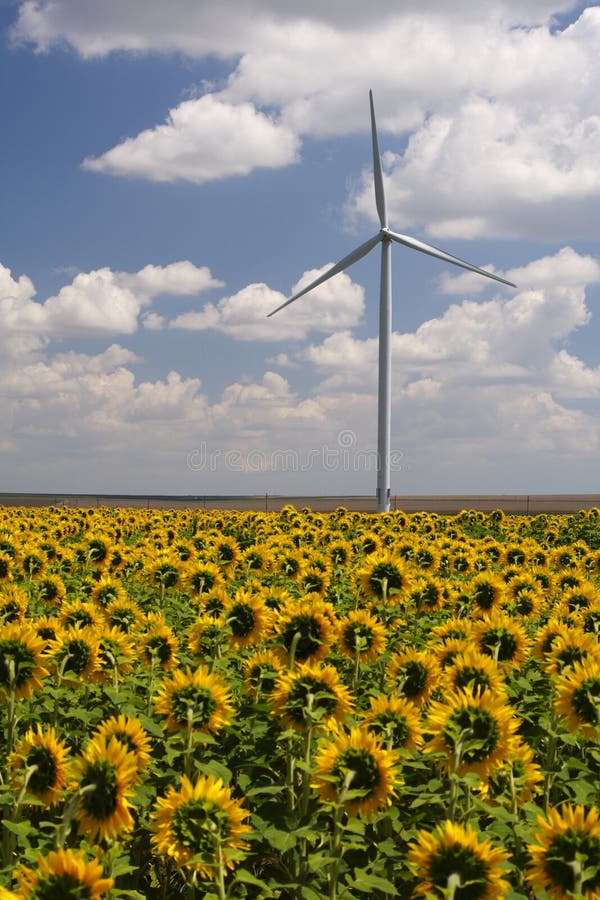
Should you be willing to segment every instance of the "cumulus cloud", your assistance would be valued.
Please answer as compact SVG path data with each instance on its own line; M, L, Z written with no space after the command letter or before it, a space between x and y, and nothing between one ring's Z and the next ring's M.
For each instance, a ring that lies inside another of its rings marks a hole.
M102 56L114 51L181 52L196 57L212 53L228 56L246 51L254 45L261 49L269 40L273 41L292 25L308 20L327 26L350 30L366 26L372 21L372 10L359 0L304 0L301 7L292 0L205 0L200 4L192 0L172 0L167 8L161 0L104 0L101 8L92 0L25 0L20 6L18 19L13 29L13 39L31 42L38 51L46 51L53 45L68 42L83 58ZM420 12L451 18L483 18L506 23L531 25L550 22L555 14L567 11L579 5L573 0L485 0L475 5L469 0L460 0L450 5L441 0L423 0L419 5ZM398 14L392 4L382 4L377 10L378 19L385 25Z
M197 267L187 260L161 266L149 265L135 273L114 272L107 267L85 273L79 273L55 295L42 302L35 301L35 289L30 279L24 275L15 280L8 268L0 265L0 311L3 320L5 336L11 335L9 343L15 338L29 336L37 343L51 337L67 337L118 334L131 334L137 330L141 313L160 295L190 296L224 284L213 278L207 267ZM152 317L146 327L157 327L158 319Z
M18 366L6 357L0 365L3 386L0 413L9 425L0 450L0 468L24 478L39 471L40 447L48 458L43 477L56 479L56 490L104 490L212 493L222 491L272 490L275 482L306 493L339 490L372 491L376 432L377 338L360 339L350 326L340 326L320 342L299 347L292 358L285 354L272 358L267 372L227 383L219 396L209 397L200 379L172 371L154 380L136 378L137 355L115 343L97 355L69 352L51 354L48 347L23 355ZM566 345L572 335L590 321L585 291L600 280L599 260L567 248L534 261L517 272L523 287L509 298L499 294L477 303L463 298L412 332L393 334L393 447L404 467L394 475L396 491L474 490L479 472L488 490L493 490L493 473L508 465L524 479L511 489L548 490L552 485L535 482L542 465L561 466L576 458L577 473L592 472L600 446L600 425L588 405L600 402L600 367L589 366ZM4 294L32 303L33 284L0 271ZM285 377L276 369L291 362L311 371L314 387L307 389L297 367ZM225 308L215 304L216 322L226 329ZM242 302L230 315L240 317L231 328L241 327Z
M245 175L257 167L279 168L297 161L298 138L290 129L279 124L248 102L232 104L211 93L198 99L188 100L170 111L166 123L144 131L135 137L127 140L98 157L86 159L83 163L85 169L117 175L131 175L157 181L187 180L198 184L233 175Z
M303 340L311 330L325 332L354 327L361 321L364 309L364 289L343 272L328 281L269 319L268 315L285 301L285 296L262 283L249 285L233 295L219 300L217 304L207 303L202 310L184 313L173 319L169 324L171 328L192 330L217 330L238 340L280 341L284 339ZM331 263L319 269L307 271L292 288L290 296L300 290L328 269Z
M101 9L91 0L26 0L21 6L13 37L43 51L66 42L85 58L117 51L182 52L196 58L219 55L230 60L230 71L217 92L187 101L171 109L166 123L158 124L83 162L87 169L164 181L183 179L197 183L297 162L302 137L342 135L367 130L366 89L374 88L382 148L386 150L388 203L395 229L421 228L432 236L466 238L495 236L563 240L594 236L600 208L600 177L596 163L600 150L600 118L597 112L597 87L600 76L600 7L579 2L495 0L480 3L427 0L416 10L403 4L382 4L374 17L371 8L357 2L305 3L301 5L273 0L231 0L227 2L179 0L166 7L157 0L106 1ZM370 167L347 202L348 215L374 218ZM568 27L558 28L556 17L570 10L576 20Z

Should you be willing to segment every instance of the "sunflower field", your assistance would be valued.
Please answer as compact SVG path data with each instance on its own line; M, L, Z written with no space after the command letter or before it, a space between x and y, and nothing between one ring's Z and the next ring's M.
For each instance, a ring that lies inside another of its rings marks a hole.
M290 900L361 898L586 898L600 898L600 509L568 515L509 516L466 511L456 515L300 511L288 506L279 513L102 509L0 509L0 899L95 900L102 898L282 898Z

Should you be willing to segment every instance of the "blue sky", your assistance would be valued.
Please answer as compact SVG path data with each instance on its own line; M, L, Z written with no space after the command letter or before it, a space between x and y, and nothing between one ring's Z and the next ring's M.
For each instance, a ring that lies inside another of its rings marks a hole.
M0 471L4 490L153 493L374 493L379 250L270 320L265 313L377 230L371 174L368 90L374 91L391 228L417 236L516 282L515 291L398 247L394 247L393 440L392 493L597 492L600 443L600 347L597 306L600 295L600 6L544 0L480 2L425 0L415 12L412 4L270 0L104 0L0 1L0 96L5 122L0 150L3 213L0 220L1 391Z

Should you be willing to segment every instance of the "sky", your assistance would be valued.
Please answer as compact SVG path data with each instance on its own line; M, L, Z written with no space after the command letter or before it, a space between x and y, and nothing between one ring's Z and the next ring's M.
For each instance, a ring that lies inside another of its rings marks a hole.
M600 5L562 0L424 0L419 3L336 0L0 0L0 96L3 125L0 148L0 483L2 491L156 494L375 494L380 248L270 319L267 313L379 230L374 197L368 91L373 90L390 226L513 281L514 289L399 246L393 246L392 494L597 493L600 479Z

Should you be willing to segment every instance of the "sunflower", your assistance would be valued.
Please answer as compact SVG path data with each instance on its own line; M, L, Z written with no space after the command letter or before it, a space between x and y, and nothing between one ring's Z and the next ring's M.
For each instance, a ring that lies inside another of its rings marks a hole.
M38 723L35 729L31 728L17 745L8 760L8 766L11 772L14 789L20 789L27 778L26 792L36 797L46 806L50 807L59 803L69 775L69 752L65 743L57 738L55 729L48 726L44 728Z
M538 817L537 822L539 829L534 835L535 843L528 847L531 863L527 878L534 888L545 891L548 896L561 900L576 896L591 900L596 900L600 895L600 817L598 809L592 807L587 813L584 807L565 804L558 810L550 807L546 818Z
M0 548L0 582L8 582L12 581L11 569L13 562L13 557L5 553Z
M260 575L267 571L272 565L274 560L273 555L269 550L257 544L247 547L241 554L238 564L239 568L247 574Z
M119 578L103 575L95 585L91 593L91 599L95 604L103 609L116 602L120 602L127 601L127 594Z
M415 604L417 611L422 611L430 613L440 609L447 598L447 594L445 590L445 586L442 580L431 576L423 576L417 578L408 590L408 597Z
M168 625L158 622L151 623L148 632L141 637L141 657L143 662L151 668L154 664L164 670L168 670L178 665L177 651L178 647L178 641L173 631Z
M41 578L47 565L47 558L45 554L38 545L31 543L27 543L21 548L20 555L20 565L23 573L29 580Z
M492 612L492 615L485 615L475 623L474 632L475 641L481 652L494 658L499 662L518 667L525 658L529 643L525 628L509 616L502 612Z
M413 751L420 748L423 743L422 728L419 714L414 704L406 699L392 695L381 694L374 697L369 697L371 709L365 716L365 725L381 740L385 740L387 744L397 750Z
M350 612L339 621L337 642L341 653L352 658L358 657L363 662L371 662L379 657L385 651L386 635L386 629L375 616L364 610L355 610Z
M243 821L250 815L239 800L233 798L231 789L223 784L222 780L210 774L198 778L194 784L184 775L179 789L170 786L164 798L158 798L152 817L155 831L151 839L157 854L173 859L178 867L189 867L198 872L201 878L213 879L217 873L219 850L226 868L233 869L240 856L240 852L249 847L242 836L250 832L252 828Z
M140 628L143 618L143 613L140 607L132 600L126 597L116 599L108 603L104 612L105 619L109 627L117 627L123 632L128 634L134 632Z
M277 680L269 698L273 706L273 714L281 716L286 724L297 730L302 730L314 724L328 726L332 718L340 722L352 709L353 699L348 689L341 683L339 674L333 666L316 662L298 665L294 670L282 674Z
M416 896L445 898L449 895L461 900L497 900L506 896L510 888L509 883L502 877L504 873L502 865L510 856L509 852L496 848L489 839L480 839L474 829L469 825L464 826L447 820L436 827L433 833L423 830L418 831L416 843L409 845L408 864L418 880L415 889Z
M211 542L210 552L215 563L224 573L229 576L233 570L239 559L241 554L240 548L237 542L233 537L221 534Z
M248 693L252 695L262 694L267 695L272 692L276 678L283 672L283 665L281 655L268 649L257 651L247 658L244 667L244 679Z
M498 768L479 788L479 794L488 801L493 800L503 792L507 780L511 782L511 789L518 804L522 804L529 801L543 789L544 775L540 765L535 762L535 754L531 747L517 735L511 739L508 756Z
M557 636L553 642L546 661L545 670L550 674L562 674L576 663L589 659L600 663L600 645L596 636L584 632L578 628L568 628L564 633Z
M29 620L29 623L34 630L38 637L40 637L44 643L44 652L46 652L51 642L57 639L63 630L58 618L54 616L38 616L33 620Z
M217 732L231 721L233 710L230 687L215 673L211 673L205 666L200 666L195 670L175 671L170 679L163 682L154 700L157 713L167 717L166 726L168 731L179 731L187 728L190 715L193 728L202 731Z
M473 771L484 779L491 774L507 757L511 746L510 742L520 723L504 699L488 691L476 695L465 689L450 694L445 700L432 703L428 716L426 730L434 735L425 748L425 752L445 754L447 760L446 767L452 771L458 764L458 775Z
M419 706L426 704L439 681L440 671L436 658L430 652L408 649L394 654L389 661L387 668L387 678L390 690L404 697Z
M597 739L600 734L600 659L584 659L563 671L556 684L556 698L554 703L556 711L566 720L569 730L573 733L580 731L587 738L591 740Z
M404 594L410 585L410 577L406 565L398 556L387 551L382 551L371 554L362 569L358 570L357 575L360 585L365 595L386 601L395 595Z
M120 680L125 676L133 672L132 662L135 657L135 650L133 640L116 627L101 631L98 642L99 654L99 667L98 680L108 684L115 677Z
M389 806L399 783L398 756L395 751L385 749L373 732L364 727L354 726L347 732L332 725L332 735L321 743L315 757L315 771L312 785L322 799L342 804L350 817L360 815L371 820L379 811Z
M225 580L221 569L215 564L211 562L200 561L190 564L185 571L185 581L192 595L197 598L203 595L211 592L224 586Z
M473 624L470 620L456 617L452 617L440 625L435 626L431 632L431 636L435 641L444 642L449 639L472 640Z
M8 585L4 584L2 590L0 597L0 624L19 622L23 622L26 614L29 602L29 598L25 591L18 587L12 584Z
M442 670L442 671L452 664L457 655L461 654L466 650L471 648L470 642L465 638L448 638L440 644L436 643L431 645L431 650L434 654Z
M589 609L597 605L600 598L600 594L597 587L593 583L585 582L580 585L567 588L563 593L558 611L567 615Z
M34 693L42 688L42 678L48 675L47 669L42 665L44 661L43 652L45 648L43 639L38 636L29 622L21 623L17 622L0 625L0 697L5 696L14 688L16 699L26 698L31 699Z
M98 632L92 628L85 626L81 628L70 628L59 633L56 640L51 642L48 648L48 652L51 657L53 665L69 683L74 685L97 679L99 667L99 647Z
M273 628L276 639L283 647L288 655L293 652L294 660L301 662L310 660L315 661L323 658L329 651L334 638L336 621L333 608L318 596L306 595L305 597L287 604L279 613L274 621Z
M556 617L552 617L536 632L532 649L532 655L539 660L545 660L550 652L556 638L560 635L565 635L569 629L568 623L562 618Z
M227 640L226 623L222 617L215 617L208 614L204 614L196 619L189 629L187 637L188 647L193 656L200 657L216 658L220 656L223 643Z
M22 900L43 900L43 898L61 898L61 900L98 900L107 895L114 883L113 878L105 878L102 864L96 859L88 860L84 850L61 849L49 853L48 856L38 855L36 869L31 869L22 864L16 871L16 878L19 884L19 893L15 896Z
M73 791L78 793L78 801L75 816L81 830L92 840L111 840L132 829L134 824L130 811L131 788L138 778L136 756L115 737L102 737L91 739L82 755L74 763L74 780L70 786Z
M238 589L232 599L227 599L224 607L223 616L230 630L229 638L231 647L235 651L260 644L266 633L270 623L270 615L260 595L254 595L248 590Z
M257 591L262 598L266 607L273 612L277 612L293 603L297 600L288 590L272 585L262 586Z
M126 750L133 754L136 761L137 775L144 771L150 761L151 742L147 733L143 728L139 719L119 714L101 722L94 732L94 737L108 741L113 737L124 746Z
M444 684L443 689L447 688L450 692L461 689L469 690L474 694L488 690L498 693L504 690L504 683L503 674L498 663L487 655L469 646L455 655L444 670Z
M62 605L59 614L59 618L64 628L79 628L87 626L98 627L101 621L101 616L98 610L94 604L76 599Z

